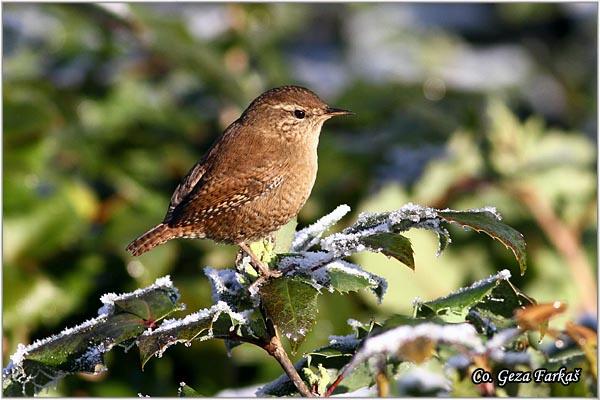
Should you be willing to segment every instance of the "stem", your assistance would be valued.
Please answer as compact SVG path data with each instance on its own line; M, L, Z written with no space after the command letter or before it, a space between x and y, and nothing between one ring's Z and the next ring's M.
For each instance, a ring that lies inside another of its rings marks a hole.
M269 318L261 307L261 311L266 324L267 332L269 336L268 342L262 346L265 351L277 360L289 378L303 397L314 397L313 393L310 390L300 376L289 358L285 350L277 333L276 327L271 319Z
M299 375L284 349L280 340L277 336L273 336L268 344L264 348L269 354L277 360L285 372L301 394L305 397L314 397L313 393L310 390Z
M343 373L340 373L336 379L330 386L327 390L324 396L325 397L330 397L333 393L339 384L343 379L344 377Z

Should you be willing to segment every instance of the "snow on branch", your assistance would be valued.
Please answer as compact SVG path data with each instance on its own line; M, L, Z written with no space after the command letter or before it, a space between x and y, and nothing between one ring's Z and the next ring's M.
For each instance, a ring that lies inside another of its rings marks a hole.
M121 294L107 293L101 296L100 299L103 305L98 311L98 315L111 315L114 310L114 306L115 302L124 301L135 298L139 298L149 293L158 289L169 289L173 294L173 301L176 302L179 298L179 291L174 287L169 275L166 276L157 278L153 284L147 287L134 290L136 291Z
M18 344L16 352L10 357L10 362L3 372L3 394L13 396L19 394L32 395L66 375L79 372L98 373L103 367L103 355L114 347L140 335L146 328L148 322L153 322L180 308L177 304L179 296L177 289L173 287L169 277L158 278L153 285L133 292L119 295L113 294L104 294L101 299L103 304L98 316L74 327L64 329L58 334L38 340L29 345Z
M361 363L375 356L388 356L397 354L403 346L420 338L424 338L436 343L448 343L465 346L478 353L484 353L485 347L473 326L466 323L447 325L440 325L433 323L423 323L415 326L401 326L390 330L378 335L370 337L364 341L363 345L345 369L345 374Z
M305 251L318 243L321 236L324 232L340 220L351 210L349 206L345 204L342 204L329 214L321 218L311 225L297 232L296 233L292 243L292 251L297 252Z

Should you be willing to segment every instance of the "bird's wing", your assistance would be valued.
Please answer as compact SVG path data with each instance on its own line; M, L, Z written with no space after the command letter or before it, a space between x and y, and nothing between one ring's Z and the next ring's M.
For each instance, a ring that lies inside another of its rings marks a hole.
M190 170L177 187L172 195L167 213L163 222L167 222L171 219L173 212L177 207L194 189L206 172L208 168L207 166L211 164L214 159L218 154L221 147L228 142L230 136L240 123L236 121L225 130L222 136L213 143L203 158Z
M284 177L279 173L280 169L265 165L252 168L247 170L227 171L207 171L189 194L173 209L169 223L172 226L183 226L202 222L206 218L213 217L226 211L230 211L258 198L269 194L283 183Z
M193 190L196 185L200 180L206 171L206 165L203 159L195 165L188 173L177 187L172 195L169 206L167 214L165 220L169 220L173 211L189 193Z

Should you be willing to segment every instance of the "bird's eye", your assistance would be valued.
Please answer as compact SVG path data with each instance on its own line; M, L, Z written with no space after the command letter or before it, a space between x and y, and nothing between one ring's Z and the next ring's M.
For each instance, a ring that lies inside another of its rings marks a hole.
M305 111L298 109L297 108L294 112L294 116L299 119L304 119L305 117Z

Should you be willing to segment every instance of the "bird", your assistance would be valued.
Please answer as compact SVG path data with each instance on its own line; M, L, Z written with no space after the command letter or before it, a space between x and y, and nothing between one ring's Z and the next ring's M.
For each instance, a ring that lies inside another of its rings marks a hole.
M173 192L165 217L161 222L130 243L126 249L132 256L138 256L172 239L181 238L210 239L218 243L238 245L251 259L261 274L267 277L276 275L250 249L249 244L269 236L296 216L310 195L316 178L318 166L317 148L321 129L325 121L335 116L352 115L351 111L330 107L313 92L305 87L288 85L268 90L254 99L237 120L230 124L212 145L200 161L192 167Z

